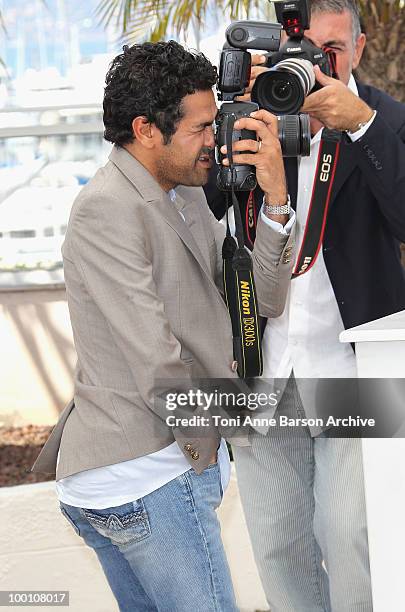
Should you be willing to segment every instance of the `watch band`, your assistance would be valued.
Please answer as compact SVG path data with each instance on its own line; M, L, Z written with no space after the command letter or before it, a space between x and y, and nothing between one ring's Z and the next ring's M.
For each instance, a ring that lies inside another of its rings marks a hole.
M269 204L264 199L264 210L267 215L289 215L291 211L291 200L289 194L287 197L287 202L284 204Z

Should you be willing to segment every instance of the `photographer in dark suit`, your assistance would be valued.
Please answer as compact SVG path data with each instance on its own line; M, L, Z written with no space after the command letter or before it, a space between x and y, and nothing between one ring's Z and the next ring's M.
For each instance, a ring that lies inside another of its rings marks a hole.
M350 346L338 343L341 330L405 309L405 278L400 259L400 241L405 241L405 106L395 101L383 92L355 81L352 72L359 64L366 40L361 32L357 4L349 0L313 0L310 29L304 34L317 46L335 52L339 80L329 78L315 68L316 79L324 87L308 96L302 109L311 115L311 157L285 160L288 189L297 218L297 248L301 244L310 202L322 126L345 131L335 176L322 248L311 270L292 281L286 307L281 317L267 322L263 338L264 378L290 378L277 411L292 416L315 416L329 407L319 406L301 392L299 379L320 378L355 378L357 373L354 352ZM372 608L361 448L360 439L332 438L317 428L303 428L299 436L289 427L278 434L252 435L252 447L234 449L240 490L256 560L269 604L273 612L371 612ZM222 215L221 196L212 183L206 189L207 198L217 217ZM238 194L244 213L248 194ZM263 68L255 66L247 96L254 79ZM259 207L262 199L256 189L255 202Z

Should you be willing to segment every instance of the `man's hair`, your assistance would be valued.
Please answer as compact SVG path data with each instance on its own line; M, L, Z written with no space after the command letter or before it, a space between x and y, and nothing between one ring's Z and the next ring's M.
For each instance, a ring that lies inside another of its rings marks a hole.
M358 4L356 0L310 0L311 14L322 13L335 13L340 14L347 10L351 13L352 21L353 42L356 42L361 33L361 24Z
M130 47L124 45L122 53L114 58L107 73L103 103L104 139L120 146L134 141L132 123L135 117L144 116L148 122L155 124L163 134L164 143L168 144L177 128L177 124L183 116L182 100L186 95L211 89L217 81L217 70L202 53L187 51L179 44L173 40L166 42L134 44Z

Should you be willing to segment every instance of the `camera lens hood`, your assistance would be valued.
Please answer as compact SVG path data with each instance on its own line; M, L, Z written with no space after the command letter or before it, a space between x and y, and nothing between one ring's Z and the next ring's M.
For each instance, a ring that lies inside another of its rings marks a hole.
M251 96L252 100L258 103L260 107L278 115L296 114L302 106L305 98L314 86L315 82L315 78L312 64L307 60L296 58L290 58L279 62L274 68L258 76L253 87Z

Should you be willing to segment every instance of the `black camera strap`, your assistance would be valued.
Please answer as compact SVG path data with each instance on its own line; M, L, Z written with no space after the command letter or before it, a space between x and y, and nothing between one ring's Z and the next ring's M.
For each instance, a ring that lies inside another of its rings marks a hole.
M292 279L296 278L300 276L311 269L316 260L322 245L325 230L328 211L334 179L339 156L340 144L342 132L324 128L321 138L312 194L303 237L295 267L292 274Z
M235 219L236 239L231 235L228 216L229 204L229 193L226 194L226 210L227 232L223 245L222 253L223 261L223 277L225 298L232 324L234 358L237 362L238 375L243 378L262 376L262 356L259 317L257 306L257 300L253 272L253 266L251 257L244 245L243 223L238 201L232 186L231 195ZM236 120L236 115L229 120L226 136L227 154L232 179L236 178L232 150L233 143L232 138L233 126Z

